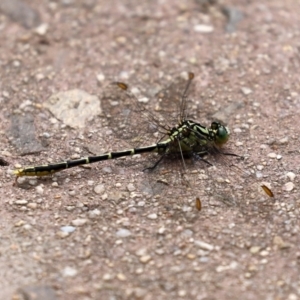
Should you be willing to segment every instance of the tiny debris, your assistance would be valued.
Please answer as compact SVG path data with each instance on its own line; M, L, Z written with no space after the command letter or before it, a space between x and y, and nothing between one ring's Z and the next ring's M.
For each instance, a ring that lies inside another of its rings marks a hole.
M202 207L202 205L201 201L197 196L196 200L195 205L198 211L201 211Z
M264 185L261 185L262 188L269 197L274 197L274 195L270 188L263 184Z

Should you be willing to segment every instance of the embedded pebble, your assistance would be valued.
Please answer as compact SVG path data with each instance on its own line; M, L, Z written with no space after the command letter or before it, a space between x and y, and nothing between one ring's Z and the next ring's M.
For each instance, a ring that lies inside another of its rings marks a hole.
M246 87L242 87L241 90L244 95L248 95L252 93L252 90L250 88Z
M188 293L184 290L179 290L178 292L178 296L181 297L185 297L187 294Z
M269 153L267 156L270 158L275 159L277 156L277 154L275 153Z
M292 172L288 172L286 175L291 181L295 181L294 180L296 176L296 174Z
M96 76L98 82L103 82L105 79L105 75L102 73L98 73Z
M236 133L240 133L243 131L239 128L234 128L233 132Z
M257 165L256 168L258 168L256 169L260 171L263 170L264 166L261 165Z
M36 209L37 207L37 203L29 203L28 202L27 207L31 209Z
M283 145L288 144L288 140L289 142L288 137L285 137L279 140L279 144Z
M100 210L96 209L95 209L91 211L90 210L88 214L89 218L93 219L97 217L101 214Z
M113 279L113 275L112 275L108 273L107 273L105 274L104 274L102 278L104 281L108 281Z
M105 190L105 188L103 184L98 184L100 185L96 185L94 188L94 192L97 194L103 194Z
M13 203L15 204L20 205L27 205L28 203L28 201L23 199L24 200L17 200Z
M72 225L77 226L81 226L87 223L88 220L86 219L79 219L81 218L73 220L71 222Z
M122 228L120 229L116 232L116 236L119 237L126 237L131 236L132 233L130 232L132 231Z
M28 230L32 229L32 226L29 224L24 224L23 229Z
M199 240L195 240L194 243L195 245L204 250L212 251L214 248L214 246L210 244Z
M47 23L43 23L41 24L37 27L36 27L34 31L39 35L42 36L46 34L48 30L49 26Z
M103 169L102 167L102 172L105 173L110 174L108 173L112 173L112 168L110 167L104 167Z
M74 268L68 266L64 268L62 272L62 275L65 277L73 277L77 275L78 271Z
M123 273L119 273L118 275L117 273L117 277L116 275L117 279L119 279L121 281L125 281L127 279L125 275Z
M260 255L263 256L268 256L269 255L269 251L265 250L264 250L260 252Z
M77 192L75 190L71 190L67 193L71 196L75 196Z
M157 232L159 233L157 234L164 234L166 230L166 228L164 227L160 227Z
M252 246L250 249L250 253L255 254L259 252L260 251L260 247L258 246Z
M70 234L71 233L60 231L57 233L57 236L61 238L62 239L63 239L69 236Z
M140 257L140 262L144 263L148 263L151 259L151 256L149 255L145 255Z
M35 189L38 194L43 194L44 192L44 190L42 186L40 185L38 185Z
M151 213L153 214L150 214L146 217L149 219L153 220L157 219L157 214L155 213Z
M145 256L147 253L147 249L145 248L141 248L139 249L134 253L138 256Z
M226 271L232 269L236 269L238 265L239 264L235 261L232 261L229 265L225 266L227 265L223 266L223 265L217 267L216 270L217 272L221 272Z
M60 229L61 231L67 233L71 233L75 231L77 229L73 226L62 226Z
M131 183L127 185L127 188L129 192L133 192L135 190L135 186Z
M196 32L205 33L209 33L213 31L214 29L214 27L209 25L203 24L198 24L194 26L194 31Z
M273 239L273 244L277 246L281 249L285 249L290 247L291 246L290 244L283 241L283 239L279 236L275 236Z
M29 183L31 186L35 186L37 183L37 179L31 179L30 178Z
M285 185L284 183L283 190L288 192L293 190L294 188L294 183L292 182L287 182Z

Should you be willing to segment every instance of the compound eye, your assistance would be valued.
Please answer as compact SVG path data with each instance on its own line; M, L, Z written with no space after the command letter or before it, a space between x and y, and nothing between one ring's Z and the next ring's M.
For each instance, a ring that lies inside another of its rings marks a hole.
M220 126L217 132L217 134L216 143L220 145L221 146L227 142L229 138L229 130L224 126Z
M230 134L230 132L228 128L218 122L212 122L211 127L211 129L216 131L216 138L215 143L219 146L221 146L227 142L229 138Z

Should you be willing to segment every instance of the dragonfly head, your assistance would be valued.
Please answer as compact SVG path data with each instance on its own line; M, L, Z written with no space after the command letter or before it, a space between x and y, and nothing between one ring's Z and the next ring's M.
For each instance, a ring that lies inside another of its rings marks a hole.
M221 146L227 142L229 138L230 134L229 128L216 121L215 121L211 123L211 128L215 133L215 138L216 138L215 142L217 146Z

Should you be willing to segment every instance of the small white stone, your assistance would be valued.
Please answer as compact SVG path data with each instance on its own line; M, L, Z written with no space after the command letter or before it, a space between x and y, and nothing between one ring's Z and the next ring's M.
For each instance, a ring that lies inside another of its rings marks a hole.
M67 233L71 233L75 231L77 229L73 226L62 226L60 229L61 231Z
M44 190L42 186L40 185L38 185L35 189L37 193L41 195L42 194L44 193Z
M129 192L133 192L135 190L135 186L131 183L127 185L127 188Z
M103 194L105 190L105 188L103 184L98 184L100 185L96 185L94 188L94 192L97 194Z
M292 172L288 172L286 175L291 181L295 181L294 180L296 176L296 174Z
M27 207L31 209L36 209L38 205L36 204L38 203L32 202L30 203L29 204L28 202Z
M122 238L126 237L131 236L131 231L130 231L126 229L122 228L120 229L116 232L116 236L118 237L122 237Z
M234 128L233 132L236 133L240 133L243 131L239 128Z
M103 278L104 281L108 281L113 279L113 276L111 274L107 273L105 274L104 274L102 278Z
M91 211L90 211L88 215L90 217L88 218L94 219L98 217L101 213L100 210L96 209L95 209Z
M150 214L146 217L149 219L153 220L157 219L157 214L155 213L151 213L153 214Z
M194 31L197 32L204 33L208 33L213 32L214 28L213 26L204 24L198 24L194 26Z
M195 245L204 250L212 251L214 248L214 246L205 242L199 240L195 240L194 243Z
M151 256L149 255L145 255L140 257L140 262L144 263L148 263L151 259Z
M98 73L96 76L98 82L103 82L105 79L105 75L102 73Z
M285 137L281 139L280 138L279 143L282 145L288 144L288 140L289 141L288 137Z
M269 153L267 156L270 158L275 159L277 156L277 154L275 153Z
M246 87L242 87L241 90L244 95L248 95L252 93L252 90L250 88Z
M178 292L178 296L181 297L185 297L187 294L188 293L184 290L179 290Z
M256 168L258 168L256 169L260 171L263 170L264 166L261 165L257 165Z
M71 223L73 226L82 226L88 222L88 220L86 219L77 218L79 219L72 220Z
M157 232L159 233L157 234L164 234L166 230L166 228L164 227L160 227Z
M293 190L294 188L294 183L292 182L287 182L285 185L284 183L283 190L289 192Z
M37 28L36 26L35 31L37 34L42 36L45 35L48 29L49 25L47 23L44 23L40 24Z
M23 199L24 200L17 200L13 203L15 204L20 205L27 205L28 203L28 201Z
M64 268L62 272L63 276L66 277L73 277L77 275L78 271L74 268L68 266Z

